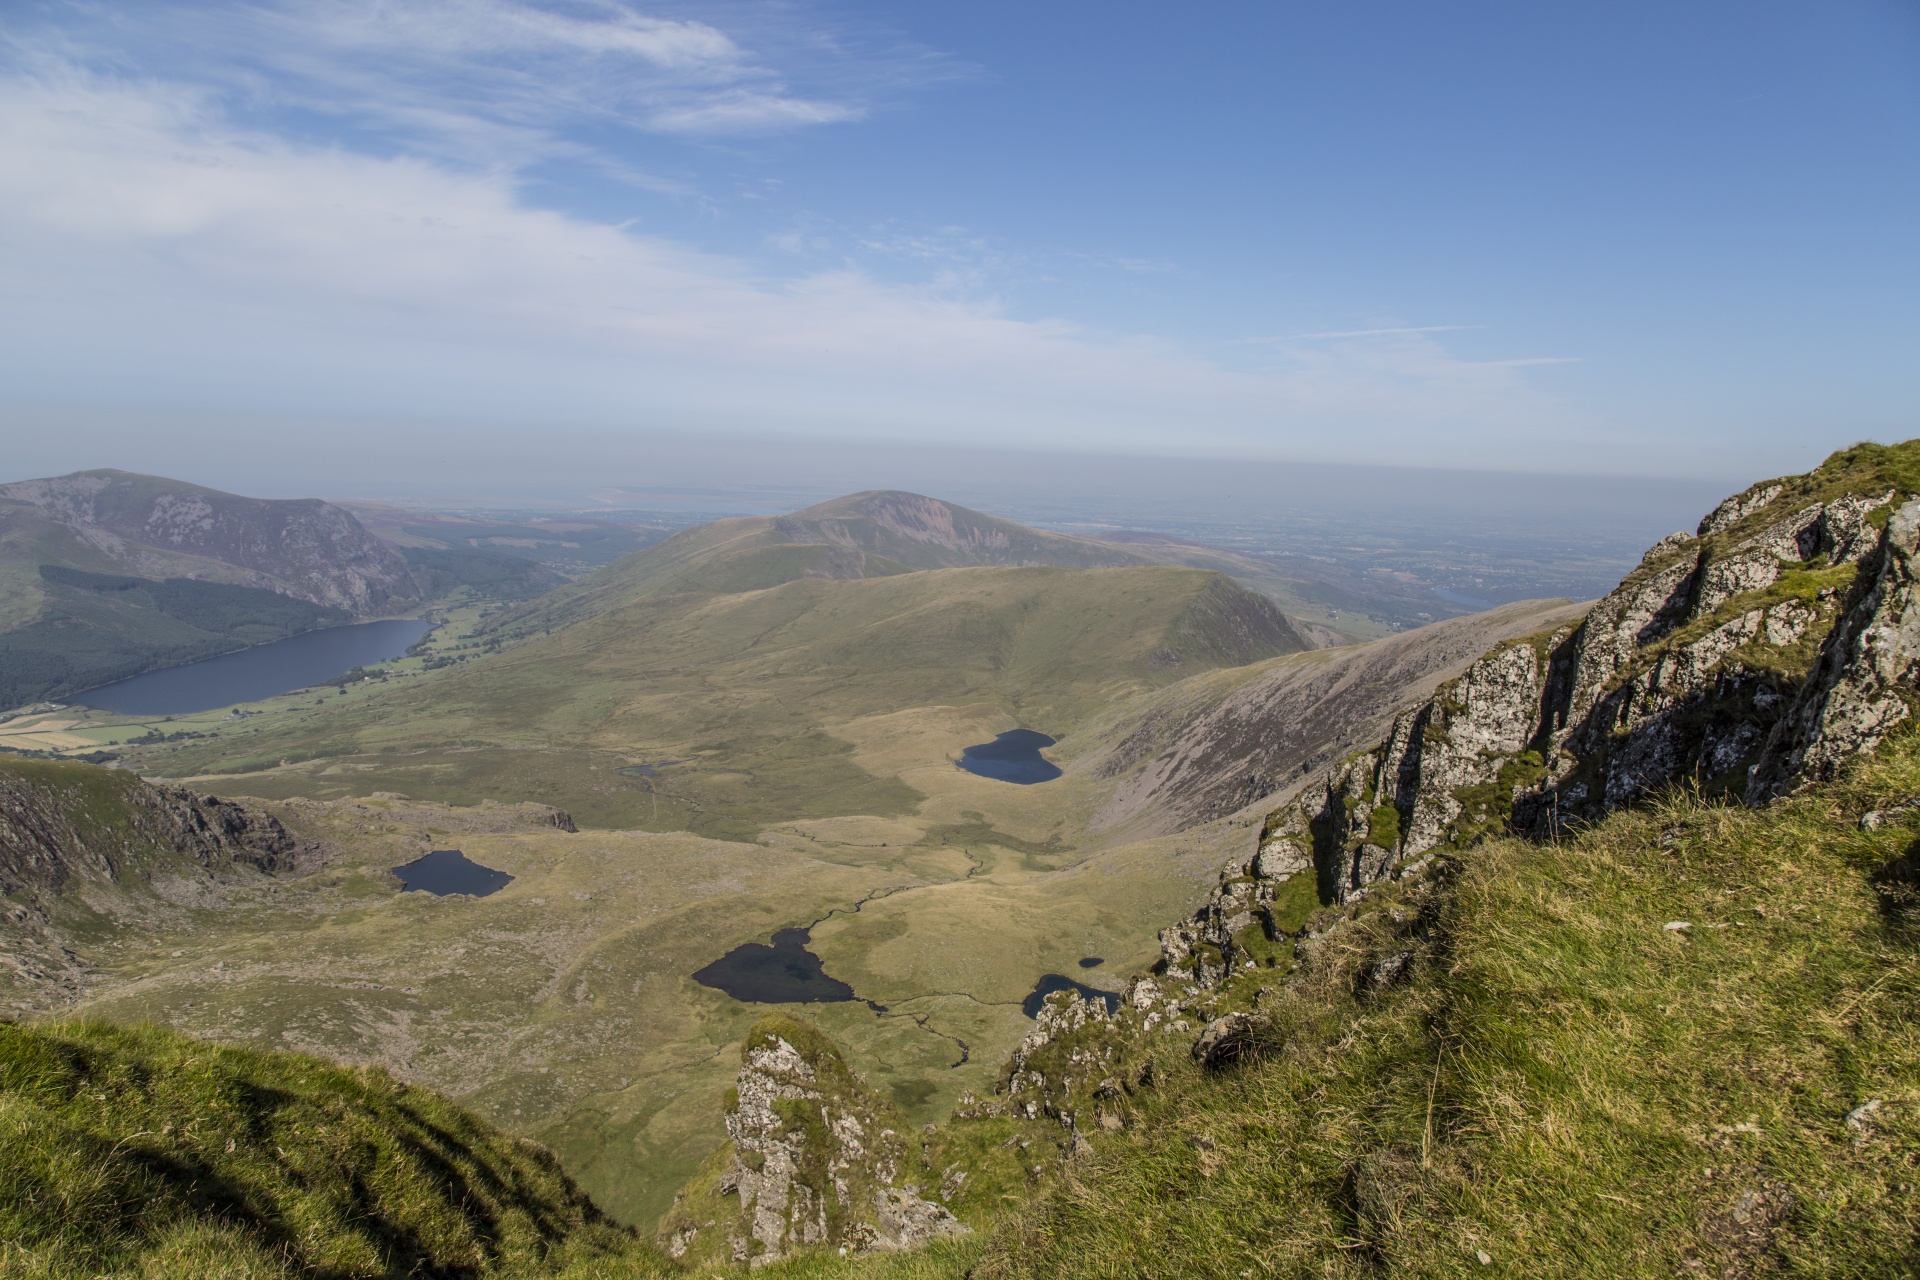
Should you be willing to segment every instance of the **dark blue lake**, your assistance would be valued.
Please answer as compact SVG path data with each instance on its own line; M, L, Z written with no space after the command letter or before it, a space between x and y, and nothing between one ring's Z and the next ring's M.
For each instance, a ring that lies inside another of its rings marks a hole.
M439 896L462 894L483 897L502 889L514 879L512 875L472 862L460 850L434 850L417 860L393 869L406 891L423 891Z
M72 696L68 701L122 715L180 715L260 700L333 680L352 669L398 658L431 628L427 622L416 620L390 620L326 628L194 663L137 676Z
M721 990L738 1001L760 1003L800 1003L853 1001L857 998L851 986L825 974L821 959L807 949L811 930L792 927L772 934L771 945L755 943L743 944L692 975L698 983Z
M1047 735L1027 729L1018 729L999 734L993 742L965 747L957 767L977 775L1022 785L1029 785L1049 781L1061 776L1062 771L1041 755L1041 748L1055 745L1055 740Z
M1041 978L1023 1003L1023 1013L1029 1018L1037 1019L1047 997L1055 992L1073 990L1085 998L1103 1000L1110 1015L1118 1009L1121 997L1117 993L1088 986L1058 974L1047 974Z

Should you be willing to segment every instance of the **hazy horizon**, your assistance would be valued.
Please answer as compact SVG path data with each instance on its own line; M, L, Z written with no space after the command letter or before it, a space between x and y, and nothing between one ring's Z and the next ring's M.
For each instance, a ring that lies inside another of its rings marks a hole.
M88 462L183 472L251 448L306 467L311 433L397 457L499 455L502 478L522 469L510 445L549 442L583 471L605 452L593 438L756 452L772 441L1010 450L1745 480L1799 470L1856 439L1906 436L1920 395L1914 237L1920 12L1892 0L1556 10L1518 5L1336 7L1232 3L1195 14L1149 5L915 9L878 4L488 0L165 0L139 5L34 1L12 6L0 50L0 271L0 422L20 455L52 457L45 433L76 435ZM141 435L160 435L178 464L135 460Z

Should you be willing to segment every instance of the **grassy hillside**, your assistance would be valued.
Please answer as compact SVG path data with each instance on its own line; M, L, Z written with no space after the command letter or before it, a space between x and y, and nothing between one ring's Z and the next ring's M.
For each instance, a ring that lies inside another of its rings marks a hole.
M911 811L920 795L898 779L854 764L847 725L866 717L928 707L990 706L1011 721L1060 735L1114 701L1222 665L1250 662L1300 647L1279 611L1218 575L1193 569L962 568L849 580L803 577L756 591L650 594L433 677L270 723L225 728L209 739L141 753L139 767L171 776L232 774L221 786L249 794L335 796L388 790L463 804L489 797L555 803L590 824L748 838L769 822L847 814L897 815Z
M1844 780L1756 812L1679 796L1607 820L1561 844L1489 841L1426 880L1383 887L1364 902L1306 917L1296 948L1148 1024L1139 1010L1071 1032L1033 1053L1010 1099L1042 1105L1026 1120L995 1100L918 1139L904 1179L941 1192L976 1234L920 1253L862 1258L799 1257L765 1274L814 1277L1441 1276L1912 1275L1920 1226L1920 972L1914 961L1920 890L1920 741L1907 733ZM379 1074L220 1049L153 1032L0 1027L0 1166L5 1233L45 1274L176 1273L223 1256L252 1267L206 1274L356 1274L406 1247L423 1271L538 1276L572 1264L583 1274L652 1274L659 1258L610 1234L542 1156ZM1238 1010L1251 1016L1204 1065L1189 1050L1206 1019Z
M650 1274L644 1249L605 1222L545 1150L494 1130L429 1092L406 1087L378 1069L358 1071L299 1056L217 1047L162 1030L74 1022L33 1028L0 1022L0 1272L31 1277L162 1276L230 1277L329 1276L513 1276L597 1274L611 1253L627 1259L619 1274Z
M1256 970L1190 1016L1256 1008L1237 1063L1205 1070L1184 1052L1193 1035L1135 1034L1097 1073L1131 1082L1110 1100L1079 1083L1063 1109L1119 1119L1118 1133L1090 1124L1092 1153L1066 1165L1061 1183L1002 1230L971 1276L1167 1275L1882 1276L1914 1274L1920 1214L1920 970L1915 963L1915 852L1920 849L1920 753L1911 734L1846 782L1755 812L1675 796L1639 812L1619 813L1563 845L1497 840L1463 855L1453 876L1421 890L1396 885L1355 908L1308 921L1317 936L1291 974ZM1057 1072L1088 1037L1051 1047Z

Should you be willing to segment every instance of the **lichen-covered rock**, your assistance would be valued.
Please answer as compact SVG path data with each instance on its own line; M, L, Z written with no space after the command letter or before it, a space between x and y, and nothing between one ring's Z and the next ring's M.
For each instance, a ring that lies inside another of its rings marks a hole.
M808 1247L853 1252L896 1250L967 1230L944 1206L922 1199L916 1186L898 1184L910 1161L906 1127L896 1110L849 1069L838 1047L815 1027L777 1015L758 1021L743 1043L741 1068L724 1118L730 1142L706 1166L661 1225L661 1240L671 1255L690 1263L728 1261L760 1267Z
M1754 767L1744 798L1755 804L1787 789L1797 780L1830 778L1847 758L1876 745L1890 728L1909 717L1916 694L1915 675L1920 666L1920 608L1916 608L1915 552L1920 549L1920 501L1908 501L1889 519L1868 585L1835 629L1815 669L1769 737L1760 761Z

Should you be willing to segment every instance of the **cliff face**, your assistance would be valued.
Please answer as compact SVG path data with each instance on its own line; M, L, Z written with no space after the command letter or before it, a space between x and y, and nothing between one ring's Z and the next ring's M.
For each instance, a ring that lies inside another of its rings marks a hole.
M1301 914L1294 902L1350 902L1384 879L1418 874L1436 853L1465 849L1487 834L1506 831L1546 837L1675 784L1758 805L1807 781L1831 777L1848 758L1871 749L1920 702L1920 625L1914 560L1920 544L1920 444L1889 449L1866 445L1836 456L1814 472L1754 486L1716 507L1695 531L1665 538L1584 618L1498 644L1427 700L1395 716L1383 742L1346 758L1266 819L1255 856L1228 869L1213 897L1191 920L1162 933L1163 971L1204 985L1250 963Z
M131 773L66 762L0 761L0 893L14 898L58 893L76 884L109 882L189 867L210 872L242 865L268 874L298 870L318 860L318 848L293 836L275 817L233 802L146 782Z
M71 530L85 546L106 557L120 571L146 577L201 577L267 589L365 617L417 604L422 594L402 553L368 532L348 511L317 500L269 500L248 498L171 480L109 469L0 485L0 498L25 506Z
M271 815L241 804L147 782L130 773L85 764L0 757L0 1008L28 1011L58 1008L80 995L94 978L91 968L69 944L75 924L97 930L101 917L129 910L137 914L155 905L151 887L198 895L234 871L274 874L306 870L322 861L327 853L318 843L296 837Z

